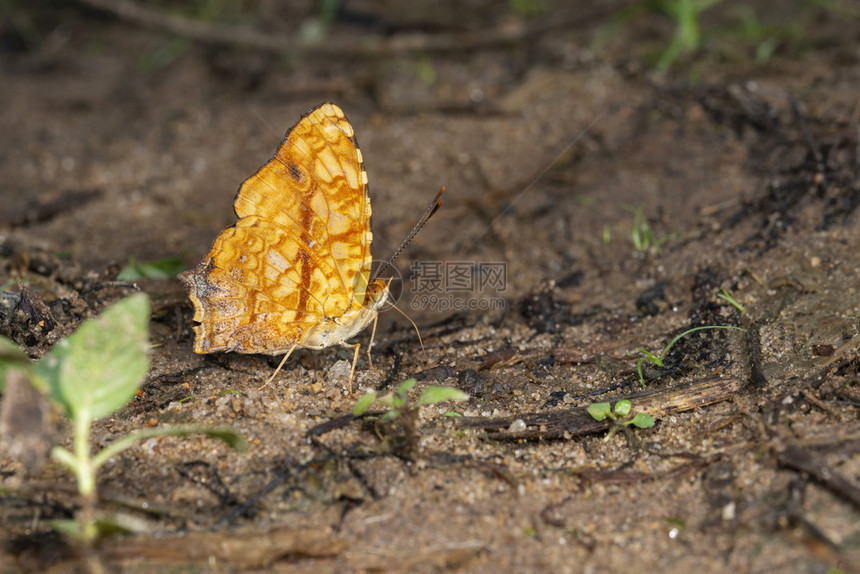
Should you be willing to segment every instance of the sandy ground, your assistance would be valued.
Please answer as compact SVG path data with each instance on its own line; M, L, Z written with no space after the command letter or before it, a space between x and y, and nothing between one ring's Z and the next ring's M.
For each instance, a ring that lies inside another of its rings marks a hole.
M858 61L855 7L843 2L829 11L791 2L784 9L808 33L800 44L785 41L766 64L753 63L750 46L717 34L704 52L665 75L652 72L651 45L664 47L672 28L655 13L631 20L600 53L589 47L596 30L615 12L596 3L589 14L557 7L529 19L494 3L463 3L456 14L367 1L330 28L331 53L273 55L252 48L192 42L69 3L59 12L20 8L44 35L35 47L20 40L20 18L4 22L0 90L0 284L7 301L20 301L24 290L49 311L54 329L40 328L22 306L0 310L0 331L35 357L135 287L112 281L129 260L180 258L185 269L196 265L220 230L236 222L231 206L238 185L272 156L286 129L320 101L337 101L354 125L370 181L375 258L389 257L441 185L447 187L444 206L396 262L404 288L397 304L419 324L427 359L411 326L394 311L382 315L373 350L373 368L360 359L354 395L347 394L348 350L298 351L270 386L259 389L279 361L275 356L193 353L192 311L178 280L141 279L136 286L153 298L151 370L136 401L96 425L93 441L100 447L135 429L194 422L235 428L251 443L244 454L202 437L150 439L112 460L99 475L100 509L135 519L135 533L105 541L96 553L111 572L358 571L659 572L857 572L860 563L859 254ZM71 517L77 507L72 477L54 461L31 471L9 453L0 457L0 572L76 571L80 549L52 531L49 520ZM469 402L427 406L393 422L347 416L364 390L390 391L409 376L418 378L417 389L438 383L467 391ZM483 31L520 34L520 40L414 54L395 42L385 54L361 53L368 39L449 38L455 47L469 21ZM582 413L588 403L629 397L658 420L655 428L612 436ZM264 2L243 15L262 31L289 39L315 13L297 5L284 14ZM683 330L702 325L737 325L746 331L705 330L680 339L662 369L647 367L644 392L635 371L639 347L656 352ZM480 278L481 269L501 269L501 282L434 288L421 281L432 266ZM637 250L630 238L637 210L648 220L653 244ZM713 31L732 19L725 5L703 22ZM742 313L716 296L725 288L745 307ZM68 424L56 440L69 446Z

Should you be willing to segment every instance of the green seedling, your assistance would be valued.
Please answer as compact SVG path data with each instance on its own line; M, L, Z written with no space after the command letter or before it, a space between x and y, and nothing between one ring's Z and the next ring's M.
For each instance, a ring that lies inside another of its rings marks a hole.
M734 13L739 21L739 30L737 25L730 29L730 34L746 43L752 43L755 47L755 61L760 64L767 64L777 49L787 45L793 51L808 44L807 37L809 27L803 25L803 18L795 19L778 24L767 24L758 17L753 7L743 4L738 4L734 9ZM833 17L845 16L835 3L822 3L821 7Z
M152 279L171 279L184 269L184 265L181 259L176 257L171 257L159 260L148 262L138 261L135 257L130 257L128 262L117 276L117 279L127 281L135 281L143 278Z
M716 297L724 300L736 308L741 314L745 311L744 306L734 299L730 292L726 289L722 289L720 293Z
M680 518L676 517L665 517L665 520L669 528L668 535L670 539L677 539L686 528L686 524L684 520Z
M733 326L712 325L708 326L702 326L689 329L678 335L670 341L658 356L642 348L637 349L644 355L637 362L637 372L643 388L645 387L645 380L642 368L643 363L647 361L658 367L664 367L664 359L674 345L682 338L694 332L709 329L725 329L736 330L745 332L745 329Z
M169 10L160 15L157 10L153 12L153 16L159 18L174 19L180 22L187 28L192 28L213 25L217 26L219 22L234 20L241 17L238 2L226 2L222 0L202 0L183 5L179 11ZM138 62L138 66L144 71L151 73L160 71L170 65L184 55L194 44L193 35L178 34L158 43L154 48L144 51ZM154 5L147 9L155 9Z
M437 73L434 66L433 61L430 57L425 55L425 56L418 58L416 62L418 76L423 83L428 86L433 85L437 77Z
M669 525L680 530L686 529L686 522L682 518L674 517L666 517L665 520Z
M709 39L715 39L714 47L730 45L730 52L740 48L744 54L752 50L757 63L766 64L778 49L788 48L790 52L810 50L811 44L809 35L811 27L804 24L812 14L805 9L793 19L772 18L772 11L758 9L766 16L763 20L758 17L755 8L746 3L731 3L718 0L644 0L627 3L607 22L599 27L592 43L592 48L597 51L603 48L627 24L640 16L655 14L671 21L672 37L663 42L655 63L656 69L666 71L682 58L702 50L707 44ZM815 11L824 11L832 18L856 18L855 2L834 2L826 0L812 0L803 4ZM708 17L707 11L721 3L727 7L719 18ZM728 54L721 54L722 60L732 56ZM651 42L645 41L642 46L649 46Z
M450 400L464 401L469 398L468 394L455 388L440 386L430 386L424 389L414 403L410 400L409 393L418 381L414 379L408 379L399 385L393 393L378 397L376 392L372 391L359 398L353 409L353 415L361 416L374 404L378 403L387 409L379 418L374 428L380 438L387 435L391 440L392 448L402 456L410 460L415 459L418 448L418 414L420 407L439 403ZM399 437L391 433L391 429L402 425L402 433ZM392 424L384 425L385 420ZM392 426L395 421L400 424Z
M669 45L657 61L656 68L662 71L668 70L681 56L693 53L701 47L702 43L701 23L702 13L722 0L649 0L644 2L636 2L624 9L615 17L599 29L594 41L593 47L598 51L624 25L642 14L649 13L661 13L671 19L674 24L674 33Z
M304 19L299 26L298 36L303 43L311 45L322 43L328 36L338 16L342 0L323 0L317 3L318 9L316 14Z
M613 407L609 402L593 403L587 407L588 414L597 421L602 421L608 418L612 423L608 433L604 440L609 440L615 435L618 430L627 430L629 426L634 426L638 428L649 428L653 427L655 423L654 419L650 415L643 413L637 413L631 416L632 405L629 400L624 399L617 401Z
M131 400L148 371L148 324L150 312L149 300L145 294L137 293L109 307L99 316L85 321L75 333L57 343L47 355L35 363L22 363L20 354L11 351L9 340L0 343L0 376L5 370L16 369L25 372L32 385L49 397L51 402L72 421L73 433L72 450L56 445L50 454L73 472L83 504L76 521L55 522L57 529L91 543L113 526L96 518L95 509L97 498L97 471L112 457L146 438L169 435L185 435L201 433L219 439L240 450L246 448L245 440L232 430L193 426L145 429L120 438L94 454L90 439L91 427L94 422L117 411Z
M527 17L534 17L546 13L548 6L545 0L508 0L508 9L517 15Z
M698 50L702 42L702 36L700 26L700 20L703 12L722 0L662 0L659 7L675 21L675 31L672 41L667 49L656 64L657 69L665 71L682 55L690 54Z
M142 72L149 73L154 73L164 69L176 61L192 47L193 43L190 38L182 36L174 36L161 42L156 46L143 52L137 60L137 66Z
M378 402L389 410L381 418L390 419L401 417L405 411L417 407L439 403L449 400L463 401L469 398L468 394L458 389L442 386L429 386L422 391L415 405L409 405L409 392L418 382L413 378L405 381L392 393L381 397L374 391L369 392L359 398L353 408L353 415L360 416L366 412L368 408ZM447 412L445 416L451 416Z
M641 208L630 206L624 208L633 213L634 219L631 233L631 237L635 250L641 252L646 252L652 250L659 252L660 248L674 236L669 236L661 238L657 238L651 225Z

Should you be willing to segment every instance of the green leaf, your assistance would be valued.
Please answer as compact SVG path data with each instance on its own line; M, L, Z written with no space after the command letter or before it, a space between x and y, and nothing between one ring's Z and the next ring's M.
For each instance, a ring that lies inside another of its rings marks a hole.
M58 343L51 352L35 364L36 374L46 381L51 398L73 418L84 417L91 421L105 416L121 408L131 398L148 371L148 341L149 299L144 293L136 293L109 307L99 316L85 321L76 332Z
M423 390L417 402L417 406L433 404L449 400L464 401L469 399L469 395L461 390L455 388L442 386L429 386Z
M143 278L156 279L171 279L184 269L184 265L181 259L177 257L170 257L150 262L141 262L130 256L128 263L120 272L117 276L118 280L133 281Z
M629 400L624 399L616 402L614 406L614 413L619 416L624 417L630 414L632 406Z
M391 409L394 405L395 401L393 393L389 393L382 396L377 396L377 401L384 406ZM398 403L401 404L403 403Z
M641 384L644 389L645 386L645 381L642 366L646 358L642 357L637 361L636 368L637 373Z
M130 528L128 524L123 523L120 519L122 515L116 515L112 516L100 516L93 524L96 530L96 536L100 539L111 536L134 534L134 530Z
M744 306L737 302L728 290L724 288L716 297L724 300L736 308L740 313L744 313Z
M611 407L610 403L606 402L600 403L595 403L588 406L587 409L588 414L597 421L603 421L610 413Z
M352 410L352 414L357 417L363 415L367 410L376 400L377 394L375 391L372 391L367 393L358 399L355 404Z
M684 520L680 518L676 517L665 517L665 521L670 525L682 529L686 528L686 524Z
M247 450L248 446L246 439L240 433L228 428L216 428L199 425L190 425L175 427L160 427L141 430L125 435L102 449L93 459L93 467L97 469L114 456L139 442L148 438L160 436L186 436L194 434L202 434L222 441L235 450L242 452ZM54 456L59 458L55 448Z
M78 462L73 453L61 446L55 446L51 452L51 456L72 470L76 469Z
M4 364L29 365L30 361L26 354L12 341L10 339L0 336L0 365Z
M659 367L663 366L662 358L642 348L636 349L642 353L643 353L644 357L639 360L645 359Z
M411 378L405 381L399 385L395 392L396 395L403 396L410 391L417 383L417 379Z
M639 428L650 428L654 426L655 422L652 416L644 413L637 413L630 423L631 424Z
M184 429L187 433L166 433L169 434L184 434L201 433L211 438L219 440L223 442L231 448L239 452L245 452L248 448L247 440L239 433L229 428L217 428L191 427Z
M70 519L64 519L60 520L52 520L48 522L54 530L69 537L77 539L83 538L83 534L77 521Z

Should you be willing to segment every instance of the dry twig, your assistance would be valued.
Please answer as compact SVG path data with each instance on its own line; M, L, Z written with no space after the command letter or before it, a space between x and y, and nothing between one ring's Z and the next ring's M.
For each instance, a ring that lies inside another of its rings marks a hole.
M462 428L484 429L488 431L488 438L508 440L528 440L565 438L600 432L609 427L609 421L595 421L587 412L585 406L566 410L542 413L531 413L500 418L467 417L460 420L458 425ZM740 379L732 378L711 377L663 390L645 392L625 397L633 402L635 411L649 414L657 420L675 412L682 412L729 399L747 384ZM522 420L528 428L520 431L509 431L497 430L509 427L516 420Z
M592 15L577 16L576 21L557 19L533 25L505 26L490 29L456 33L443 33L430 35L421 33L405 34L388 37L328 37L323 43L308 43L289 36L268 34L252 28L205 22L155 9L131 0L77 0L83 5L112 14L120 19L164 32L172 33L204 43L220 45L237 45L277 53L293 52L311 56L346 56L370 58L387 57L420 53L437 53L500 47L539 37L553 30L568 29Z

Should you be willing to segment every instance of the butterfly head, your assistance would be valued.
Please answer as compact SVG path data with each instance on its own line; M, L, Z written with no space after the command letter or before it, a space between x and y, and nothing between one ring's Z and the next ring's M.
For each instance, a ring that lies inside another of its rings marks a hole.
M380 307L388 300L389 294L389 289L392 279L375 279L367 286L365 297L365 307L370 306L378 309Z

